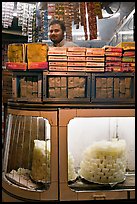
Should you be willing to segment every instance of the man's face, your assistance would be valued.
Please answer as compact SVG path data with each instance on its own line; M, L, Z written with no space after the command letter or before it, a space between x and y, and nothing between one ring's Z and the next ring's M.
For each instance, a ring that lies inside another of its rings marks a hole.
M49 28L49 36L52 42L55 43L59 43L63 40L64 36L64 32L62 30L59 24L53 24L55 25L51 25Z

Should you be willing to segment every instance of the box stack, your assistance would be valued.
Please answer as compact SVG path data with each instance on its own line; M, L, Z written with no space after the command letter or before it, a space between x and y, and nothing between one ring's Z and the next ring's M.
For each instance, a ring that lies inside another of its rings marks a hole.
M123 53L122 62L122 66L121 71L124 72L135 72L135 46L125 46L127 47L123 47Z
M104 49L100 48L86 48L86 71L93 72L104 72L104 61L105 63Z
M9 44L8 49L8 61L6 64L6 68L9 70L24 70L24 71L28 69L35 70L48 69L47 54L48 49L48 45L44 43L32 43L24 44L19 43L15 44Z
M42 72L37 72L31 71L33 72L13 72L12 81L12 99L15 101L41 101L42 97Z
M52 78L52 76L48 78L48 94L49 98L67 98L66 85L67 87L67 80L65 76L58 76L54 77L54 75Z
M85 53L86 49L85 47L68 47L67 49L67 53L68 67L68 71L86 71Z
M54 100L52 99L55 99L56 102L69 102L69 103L73 101L77 102L81 101L82 102L89 102L90 100L90 85L91 75L88 73L80 72L76 71L70 72L53 72L48 71L50 72L43 72L43 101L49 101L53 102Z
M96 98L113 98L113 78L111 77L96 77Z
M118 47L109 46L105 46L104 48L105 52L105 71L108 71L121 72L122 60L122 55L123 49Z
M49 71L67 71L67 48L65 47L49 47L48 52L48 57L49 67Z

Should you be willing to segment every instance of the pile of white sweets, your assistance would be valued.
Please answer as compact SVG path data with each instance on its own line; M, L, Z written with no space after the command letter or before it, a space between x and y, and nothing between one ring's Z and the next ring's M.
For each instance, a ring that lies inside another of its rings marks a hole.
M73 156L69 151L68 156L68 181L72 181L76 179L77 175L75 171L74 164L74 157Z
M33 158L32 162L31 177L34 181L41 182L45 182L45 183L50 181L50 145L49 141L39 140L34 140Z
M117 183L122 181L125 179L126 167L126 144L125 140L121 139L117 140L118 139L112 139L112 141L108 141L104 140L97 142L93 143L93 145L92 145L86 149L83 155L83 159L80 164L80 168L79 172L80 176L89 181L97 183L101 183L105 184L112 183Z

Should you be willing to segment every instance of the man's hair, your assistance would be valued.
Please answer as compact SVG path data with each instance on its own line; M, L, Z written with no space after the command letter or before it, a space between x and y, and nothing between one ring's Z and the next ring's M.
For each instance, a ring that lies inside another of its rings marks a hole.
M65 25L63 21L57 19L53 19L49 24L49 28L51 25L58 24L59 24L63 32L67 31L66 30L66 29Z

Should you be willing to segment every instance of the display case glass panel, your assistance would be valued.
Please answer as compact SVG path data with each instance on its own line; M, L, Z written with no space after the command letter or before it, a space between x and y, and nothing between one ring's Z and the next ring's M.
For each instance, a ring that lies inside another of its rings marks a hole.
M6 128L4 142L3 171L2 175L3 191L8 192L12 195L16 197L17 200L29 201L48 200L58 200L58 146L57 140L58 136L57 131L57 113L55 110L51 111L39 111L32 106L28 111L27 107L25 110L21 109L11 109L8 107L7 113ZM31 110L32 107L36 110Z
M9 152L6 156L5 160L6 164L4 169L6 178L12 182L20 187L23 187L32 190L45 189L49 188L50 182L50 144L50 125L48 120L42 117L15 115L9 114L7 119L8 127L7 134L7 138L9 145L7 151Z
M135 169L135 117L102 117L84 118L75 118L71 120L68 125L68 180L71 181L83 182L90 185L91 189L100 188L98 184L95 188L95 183L100 184L115 184L123 182L123 186L126 178L125 174L133 173Z

